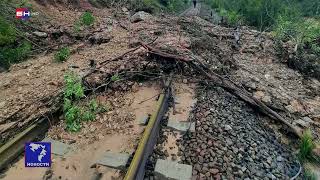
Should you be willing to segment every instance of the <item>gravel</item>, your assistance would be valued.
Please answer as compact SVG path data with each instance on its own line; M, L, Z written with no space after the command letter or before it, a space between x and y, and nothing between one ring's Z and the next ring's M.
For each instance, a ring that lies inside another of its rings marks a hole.
M299 170L299 166L293 152L285 145L279 143L273 131L265 125L266 121L262 118L250 107L229 93L220 88L213 88L202 92L198 92L198 103L193 112L194 117L192 120L196 121L196 132L186 135L182 141L180 147L183 163L193 165L193 178L196 179L277 179L288 179L296 174Z

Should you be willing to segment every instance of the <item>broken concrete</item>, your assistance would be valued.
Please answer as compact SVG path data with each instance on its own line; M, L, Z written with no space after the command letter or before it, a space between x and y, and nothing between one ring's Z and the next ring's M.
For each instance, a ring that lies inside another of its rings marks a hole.
M194 132L195 132L195 123L193 122L184 122L172 120L169 120L168 124L167 125L168 129L169 128L183 132L185 132L189 130L189 131Z
M72 146L69 145L52 139L50 138L46 138L42 140L44 141L42 142L51 142L51 153L56 155L63 156L67 155L72 149Z
M106 152L103 157L98 160L97 160L96 164L100 164L111 168L117 169L124 170L128 161L130 157L130 155L126 153L120 153L110 152Z
M158 159L155 168L155 176L161 180L190 180L192 177L192 166L190 165L181 164L171 161Z
M139 119L139 125L147 125L149 118L148 116L145 116Z

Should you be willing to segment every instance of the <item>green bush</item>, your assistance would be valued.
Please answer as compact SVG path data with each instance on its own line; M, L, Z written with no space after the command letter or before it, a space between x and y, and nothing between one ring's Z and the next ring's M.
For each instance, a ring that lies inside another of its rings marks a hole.
M150 13L156 13L161 11L176 12L180 12L185 9L188 5L189 4L189 0L132 0L130 4L131 8L135 10L136 11L144 11Z
M16 32L13 26L11 25L7 22L1 17L0 18L0 46L8 45L14 43L16 40Z
M81 79L78 77L73 73L69 73L64 76L65 81L64 96L64 101L63 108L65 115L65 119L67 130L74 132L79 131L81 127L81 123L82 111L79 107L74 104L75 100L79 100L80 98L84 97L84 89L82 86Z
M276 18L280 13L284 11L284 7L286 7L285 1L280 0L249 0L251 1L245 0L206 0L205 2L215 9L220 10L225 10L226 14L222 15L233 24L238 24L237 20L238 21L245 21L248 25L253 26L263 30L274 24Z
M307 160L308 159L312 159L312 151L315 147L315 143L313 142L313 138L310 130L307 130L303 135L301 139L301 141L299 147L299 153L298 155L300 160L303 161Z
M84 89L82 85L81 79L73 73L67 73L64 78L65 82L64 97L71 100L79 100L80 98L84 97Z
M295 43L301 50L306 49L306 50L310 49L312 54L313 53L320 54L320 44L318 41L320 38L320 22L314 19L310 18L290 18L280 15L277 19L276 25L274 29L273 33L276 38L276 40L284 42L289 41L289 40Z
M95 18L91 12L84 12L81 16L81 23L86 26L90 26L94 23L95 19Z
M315 173L308 169L305 169L304 178L306 180L317 180L317 175Z
M67 130L71 131L72 132L76 132L80 130L81 128L81 123L80 119L81 115L81 110L78 106L72 105L70 108L65 111L65 119Z
M17 46L19 47L12 47L13 45L8 46L4 46L1 50L0 48L0 66L5 68L7 69L9 68L11 64L20 62L26 59L31 52L31 48L32 48L31 44L25 41L20 45Z
M155 13L160 11L162 7L161 6L159 2L157 1L159 0L135 0L130 3L131 8L135 10L136 11L144 11L150 13Z
M87 105L83 105L79 107L78 104L82 104L78 102L78 101L85 96L84 93L84 89L81 82L81 79L73 73L69 73L65 75L64 101L63 108L65 118L66 128L68 131L75 132L79 131L81 128L81 123L84 121L92 121L96 119L96 114L99 113L104 112L108 110L107 108L99 105L95 100L91 100Z
M219 15L226 18L228 24L232 25L233 26L241 24L243 20L242 21L243 17L235 11L228 11L222 8L220 9L219 10Z
M63 62L67 60L70 56L71 52L70 54L70 49L68 47L64 47L62 48L57 52L56 53L54 56L54 59L58 62Z
M118 74L114 74L111 78L111 81L114 82L120 80L120 78Z

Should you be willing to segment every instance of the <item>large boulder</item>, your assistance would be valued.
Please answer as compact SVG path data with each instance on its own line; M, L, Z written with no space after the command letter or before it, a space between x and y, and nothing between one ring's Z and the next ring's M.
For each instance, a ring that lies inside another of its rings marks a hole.
M132 16L131 15L130 21L133 23L141 21L144 21L150 18L152 15L143 11L140 11L136 13Z
M47 33L38 31L33 32L34 35L41 38L45 38L49 35Z

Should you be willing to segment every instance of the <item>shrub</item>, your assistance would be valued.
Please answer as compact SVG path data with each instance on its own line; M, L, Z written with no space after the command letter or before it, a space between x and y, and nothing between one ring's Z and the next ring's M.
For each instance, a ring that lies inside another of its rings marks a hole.
M90 26L94 23L95 19L92 13L90 12L84 12L81 16L81 23L86 26Z
M83 97L84 97L84 90L82 86L80 78L76 76L76 75L72 73L69 73L64 76L65 81L64 98L64 102L63 109L65 113L65 119L67 130L74 132L79 131L81 127L81 122L80 118L82 117L81 113L82 111L78 106L74 105L74 100L78 100Z
M11 25L7 22L0 16L0 46L8 45L14 43L16 40L16 32L13 26Z
M75 132L79 131L81 129L81 125L82 121L92 121L96 119L96 114L99 113L107 111L107 108L99 105L95 100L91 100L89 104L81 106L76 105L80 99L84 97L84 89L81 82L81 79L73 73L69 73L65 75L65 79L64 100L63 109L65 117L66 128L68 131Z
M76 21L73 27L73 29L76 33L80 32L81 28L81 23L78 21Z
M219 10L219 15L226 18L228 24L229 24L233 26L243 23L242 22L243 17L235 11L228 11L222 8L220 9Z
M54 59L58 62L63 62L67 60L70 56L70 49L68 47L64 47L62 48L57 52L56 53L54 56Z
M17 63L22 61L26 59L31 52L31 44L25 41L22 44L17 47L6 46L1 49L0 50L0 66L5 68L8 69L12 63Z
M305 169L305 171L304 176L305 180L317 180L317 175L315 173L308 169Z
M118 74L114 74L111 78L111 81L114 82L120 80L120 78Z
M70 101L76 99L74 100L78 100L83 97L84 97L84 89L82 85L81 79L74 74L75 73L69 73L65 75L64 80L65 78L65 83L64 98L66 98L70 100Z
M65 113L65 119L67 130L74 132L76 132L80 130L81 128L81 121L80 123L81 112L80 108L78 106L72 105Z
M313 138L310 130L307 130L303 135L301 139L301 141L299 147L299 153L298 155L300 160L303 161L307 160L308 159L312 159L312 151L315 147L315 143L313 142Z

